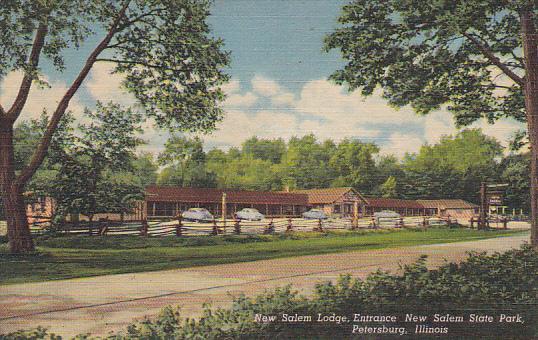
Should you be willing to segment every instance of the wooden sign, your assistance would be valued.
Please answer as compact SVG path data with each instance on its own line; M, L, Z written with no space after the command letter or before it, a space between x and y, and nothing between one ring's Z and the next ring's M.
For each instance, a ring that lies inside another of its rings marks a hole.
M487 198L489 207L490 206L499 206L503 205L502 195L499 193L488 193Z

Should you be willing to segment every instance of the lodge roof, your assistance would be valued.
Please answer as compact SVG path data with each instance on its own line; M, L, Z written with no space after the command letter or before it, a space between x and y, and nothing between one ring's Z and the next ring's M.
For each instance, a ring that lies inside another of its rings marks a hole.
M205 188L171 187L173 186L150 186L146 188L146 201L184 202L215 203L221 203L223 193L226 193L226 200L228 203L249 204L266 204L299 205L308 205L308 199L307 194L279 192L272 192L252 191L229 189Z
M369 207L378 208L382 208L391 209L389 208L404 209L406 208L411 209L422 209L425 207L416 200L395 199L393 198L378 198L368 197L367 199L369 204L368 205Z
M343 198L345 194L351 193L357 196L361 199L367 203L367 201L361 194L351 187L341 187L337 188L333 188L311 189L297 190L293 192L295 193L308 194L308 204L331 204L336 202Z
M441 199L437 200L417 200L420 204L426 208L453 209L471 209L478 208L478 205L466 201L461 199Z

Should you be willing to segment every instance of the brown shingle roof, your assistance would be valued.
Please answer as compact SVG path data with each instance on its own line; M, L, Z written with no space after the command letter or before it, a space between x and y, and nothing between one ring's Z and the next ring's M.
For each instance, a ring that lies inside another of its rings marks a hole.
M438 200L416 200L426 208L454 209L471 209L478 208L478 205L471 203L461 199L442 199Z
M404 208L413 209L423 209L424 207L418 202L414 200L397 199L387 198L374 198L368 197L367 199L369 204L368 205L369 207L378 208L386 208L388 209L393 208L406 209Z
M350 191L366 202L363 196L351 187L342 187L338 188L311 189L303 190L297 190L293 192L295 193L308 194L308 204L331 204L339 200L346 194L350 192Z
M249 191L209 188L193 188L179 187L157 186L150 186L146 188L146 201L186 202L213 203L222 203L222 194L226 192L226 199L228 203L251 204L272 204L295 205L308 205L308 200L307 195L295 193L271 192Z

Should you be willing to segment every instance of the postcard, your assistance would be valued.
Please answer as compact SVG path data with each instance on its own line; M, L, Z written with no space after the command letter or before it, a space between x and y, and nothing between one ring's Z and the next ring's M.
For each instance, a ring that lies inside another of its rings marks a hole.
M119 0L107 1L14 0L0 2L0 339L433 339L538 339L538 7L534 2L357 0Z

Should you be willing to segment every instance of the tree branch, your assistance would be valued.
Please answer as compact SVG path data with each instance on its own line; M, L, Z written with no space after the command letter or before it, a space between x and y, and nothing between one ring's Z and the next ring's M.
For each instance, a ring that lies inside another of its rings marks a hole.
M44 44L44 40L48 30L47 23L41 22L38 27L29 58L28 59L28 69L26 70L16 98L10 109L8 110L7 115L10 120L15 121L20 114L27 100L34 77L34 73L37 68L42 48Z
M123 18L131 1L127 0L122 7L110 27L108 33L88 57L85 64L65 94L62 98L53 114L44 134L27 167L24 168L16 179L14 185L21 188L26 184L44 160L51 142L53 135L57 128L68 106L70 101L77 91L89 73L99 54L103 51L117 31L117 27Z
M165 69L165 67L161 65L152 64L141 62L125 60L121 60L106 58L100 58L96 59L96 62L109 62L121 64L136 65L144 66L150 68Z
M470 34L465 32L461 34L466 37L474 45L479 49L490 62L496 66L510 78L516 83L521 86L523 86L524 82L523 78L518 75L514 72L511 69L501 62L501 60L490 50L488 46L481 43L480 41Z

